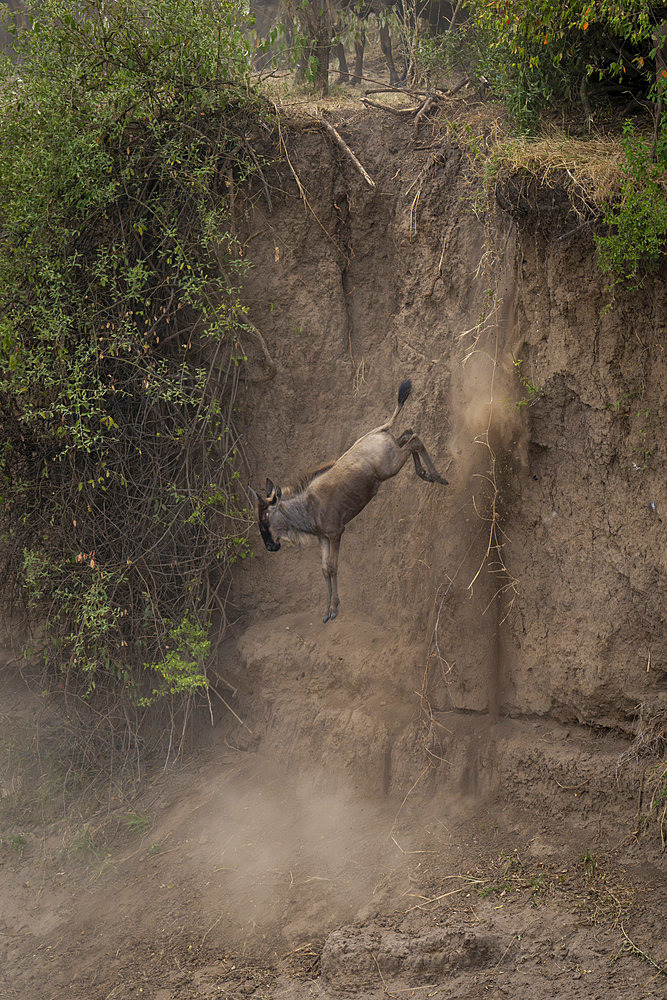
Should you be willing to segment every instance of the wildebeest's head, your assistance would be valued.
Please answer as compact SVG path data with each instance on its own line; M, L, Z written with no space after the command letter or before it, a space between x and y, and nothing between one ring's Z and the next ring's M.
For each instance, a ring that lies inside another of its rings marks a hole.
M281 547L280 542L275 540L272 533L270 516L272 510L278 502L281 496L281 492L280 487L276 487L268 478L266 484L266 499L258 494L249 486L249 491L257 507L258 525L266 548L270 551L278 551Z

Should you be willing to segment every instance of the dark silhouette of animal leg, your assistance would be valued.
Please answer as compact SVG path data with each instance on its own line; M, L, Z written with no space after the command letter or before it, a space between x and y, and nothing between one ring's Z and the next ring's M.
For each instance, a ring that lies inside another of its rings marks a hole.
M334 53L338 60L339 66L339 72L337 80L337 83L346 83L350 81L349 71L346 59L344 46L342 42L339 42L334 48Z
M412 455L417 475L427 482L436 482L444 485L448 485L448 481L438 473L423 444L417 435L413 434L411 438L402 444L402 448L407 448ZM405 437L404 433L399 440L399 444Z
M429 473L424 469L417 451L413 451L412 456L414 463L416 474L425 481L432 482L433 480Z
M390 74L390 86L397 86L399 79L394 63L390 35L389 30L385 25L380 28L380 42L382 51L385 57Z
M328 569L328 563L330 551L329 538L323 537L320 541L322 565L322 571L325 579L327 590L327 595L325 612L323 620L325 624L329 619L329 611L331 603L331 592L332 592L330 575Z
M325 623L336 618L338 612L339 602L337 587L337 571L340 542L340 535L329 538L325 537L320 540L322 560L322 567L327 587L327 605L323 621Z
M338 613L339 601L337 586L337 575L338 561L340 542L340 536L330 539L330 555L329 560L330 564L332 596L329 616L330 620L335 619Z
M351 80L352 86L358 86L361 82L363 71L364 52L366 39L365 33L362 29L360 38L355 41L355 61L354 72Z

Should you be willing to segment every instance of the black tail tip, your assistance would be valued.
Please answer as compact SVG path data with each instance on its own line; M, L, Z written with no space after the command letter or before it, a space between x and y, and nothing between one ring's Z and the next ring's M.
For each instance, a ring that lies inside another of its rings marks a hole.
M411 392L412 388L412 383L410 379L405 379L400 385L398 392L398 405L401 406L404 404Z

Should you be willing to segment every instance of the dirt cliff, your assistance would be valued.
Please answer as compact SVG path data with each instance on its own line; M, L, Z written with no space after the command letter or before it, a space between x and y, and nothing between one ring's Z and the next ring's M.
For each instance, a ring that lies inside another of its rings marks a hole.
M590 221L582 225L564 191L514 177L491 209L477 169L463 150L445 137L413 139L412 128L387 115L363 112L341 121L340 131L377 185L373 189L321 129L304 127L289 139L291 170L285 165L271 215L259 199L249 224L247 296L252 320L262 332L277 367L274 379L247 385L244 406L251 415L244 441L252 482L287 482L295 473L342 452L357 436L389 416L400 379L410 375L415 387L400 424L416 429L451 486L426 485L407 467L347 529L340 549L340 619L316 632L333 643L365 633L364 619L399 636L367 670L377 679L427 693L431 710L460 709L552 718L629 731L638 704L653 712L667 707L667 683L663 636L665 545L665 466L661 425L665 410L666 270L647 278L639 290L611 289L597 265ZM235 600L256 623L299 609L318 621L325 601L317 548L266 553L256 537L256 556L241 575Z

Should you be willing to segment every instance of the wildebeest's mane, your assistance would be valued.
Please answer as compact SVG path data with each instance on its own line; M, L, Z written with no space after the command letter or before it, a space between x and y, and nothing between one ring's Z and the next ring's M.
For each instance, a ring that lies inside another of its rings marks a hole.
M286 486L282 487L282 494L284 498L297 495L303 492L315 478L332 468L335 463L332 459L331 461L310 470L302 475L293 483Z

